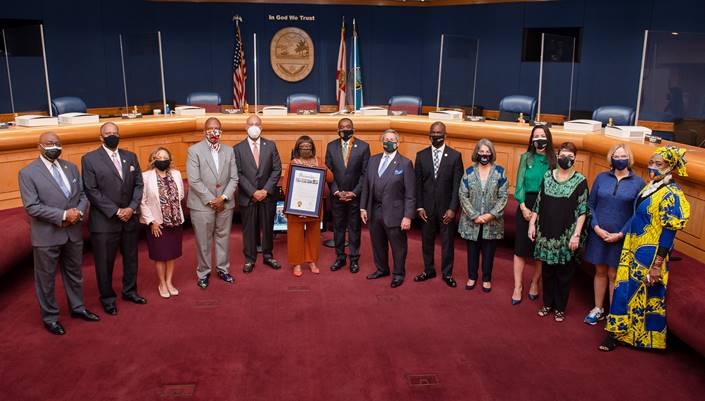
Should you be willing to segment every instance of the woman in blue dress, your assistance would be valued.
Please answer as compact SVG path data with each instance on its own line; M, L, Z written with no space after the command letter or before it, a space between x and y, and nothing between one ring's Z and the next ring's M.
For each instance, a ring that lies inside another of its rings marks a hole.
M607 289L609 286L609 299L611 304L613 293L617 268L628 223L633 213L633 204L640 190L644 187L645 183L643 179L632 172L633 154L626 144L617 144L610 149L606 157L612 169L598 175L593 184L588 201L588 205L590 210L591 220L585 256L585 260L595 265L594 288L595 303L593 308L584 319L585 323L594 325L605 317L604 301Z

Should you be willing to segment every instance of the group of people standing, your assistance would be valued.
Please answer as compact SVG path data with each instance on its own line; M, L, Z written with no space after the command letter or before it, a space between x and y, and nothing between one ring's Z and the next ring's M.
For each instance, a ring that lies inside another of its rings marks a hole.
M352 274L360 271L361 224L368 224L375 268L367 280L391 276L391 288L404 284L408 232L415 217L421 222L424 269L413 281L422 282L438 276L434 262L435 239L441 237L441 277L448 286L457 287L453 274L455 233L466 241L468 278L464 289L474 290L482 272L482 291L491 293L493 263L498 241L504 237L504 212L508 199L508 179L491 141L482 138L473 149L471 165L465 170L461 153L446 144L446 126L438 121L429 127L430 146L418 152L414 163L398 152L400 134L390 129L381 134L382 152L371 157L369 144L354 136L353 120L345 118L338 121L338 138L327 144L324 160L317 156L314 140L305 134L296 141L287 170L283 170L276 144L262 137L262 120L252 115L246 121L247 138L233 147L221 142L222 127L218 118L209 118L204 124L204 139L189 148L186 168L189 187L187 202L197 247L197 285L206 290L213 270L224 283L232 283L229 248L233 211L237 202L243 224L244 274L254 271L259 246L265 265L278 270L282 265L273 256L273 230L279 181L286 197L291 166L300 165L323 169L329 190L323 196L331 202L336 259L330 268L333 272L347 266ZM611 169L598 175L590 192L585 176L574 170L578 149L569 141L555 148L549 127L533 127L526 152L520 156L514 195L517 201L513 305L522 303L523 273L528 257L536 261L527 297L536 301L543 286L543 306L538 309L538 316L553 314L555 321L563 322L573 276L587 240L586 259L595 265L595 306L584 319L590 325L606 318L608 335L599 349L610 351L620 342L647 348L665 348L665 291L668 279L668 261L676 231L684 227L689 217L689 205L672 174L686 175L684 150L669 146L658 148L649 163L649 184L632 172L633 157L628 145L617 144L606 155ZM62 144L56 133L44 133L39 140L40 157L20 172L20 187L24 205L32 221L36 290L45 327L53 334L65 334L54 297L54 275L60 266L73 316L92 321L101 319L83 306L81 265L82 243L80 223L87 212L101 304L107 314L117 315L116 294L112 285L112 273L118 248L123 259L123 299L140 304L148 302L136 292L138 221L147 226L147 245L159 278L158 294L165 299L180 294L173 282L174 262L182 253L182 227L185 217L181 204L185 194L181 173L173 167L171 151L161 146L149 156L149 169L142 173L135 153L119 148L119 128L113 123L106 123L100 129L101 147L82 156L82 179L76 166L60 158ZM319 274L321 208L317 217L288 214L288 261L296 278L302 276L305 263L312 274ZM604 301L608 287L611 310L607 314Z

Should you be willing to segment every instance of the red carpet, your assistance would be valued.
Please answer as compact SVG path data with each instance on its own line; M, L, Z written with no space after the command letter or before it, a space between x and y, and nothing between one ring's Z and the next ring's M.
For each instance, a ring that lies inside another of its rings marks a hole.
M175 282L182 295L166 301L158 297L154 272L143 242L140 255L140 291L150 302L143 306L118 301L119 316L107 316L99 306L91 255L84 260L86 302L89 309L101 315L102 322L90 323L69 318L62 290L58 293L67 336L53 337L42 328L30 268L6 277L0 287L0 400L40 400L229 400L294 401L371 400L390 401L413 400L679 400L700 399L705 392L705 360L675 339L667 352L643 352L622 348L608 355L595 350L604 335L601 326L590 327L581 322L592 303L588 279L578 276L563 324L535 315L540 303L525 300L520 306L511 306L511 250L499 249L495 266L494 289L491 294L449 288L439 279L414 284L413 276L422 270L419 234L411 235L406 282L399 289L391 289L387 278L370 282L363 277L373 270L369 239L365 232L361 274L353 275L347 271L329 272L328 265L335 259L333 250L323 249L320 276L306 272L303 278L294 278L288 270L274 271L260 263L251 275L242 274L241 229L235 225L231 250L236 283L229 286L216 279L205 292L196 286L193 236L188 229L184 245L185 255L178 262ZM455 276L462 287L467 277L464 243L457 241ZM286 263L286 238L277 238L275 256ZM121 269L117 269L116 283L120 283Z

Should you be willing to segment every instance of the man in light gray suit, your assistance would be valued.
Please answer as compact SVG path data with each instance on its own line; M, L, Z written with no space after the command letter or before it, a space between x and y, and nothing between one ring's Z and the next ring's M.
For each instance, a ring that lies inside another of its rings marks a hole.
M78 317L88 321L99 321L99 317L85 308L83 300L82 284L83 280L81 267L83 246L81 226L82 218L89 204L83 190L81 179L76 165L59 158L62 149L60 139L55 133L48 132L40 135L39 144L40 157L21 170L19 174L20 191L24 207L31 218L31 239L33 247L35 288L45 328L51 333L57 335L65 335L65 330L59 321L59 309L55 298L54 289L57 266L61 266L61 274L72 317Z
M211 250L215 239L216 266L218 277L227 283L232 283L234 279L229 272L230 268L229 245L234 203L234 193L238 184L238 171L232 148L220 142L221 124L217 118L211 117L204 123L205 138L188 148L187 173L189 185L187 204L190 210L190 215L196 238L198 266L197 265L198 286L203 289L207 288L212 268L212 259Z

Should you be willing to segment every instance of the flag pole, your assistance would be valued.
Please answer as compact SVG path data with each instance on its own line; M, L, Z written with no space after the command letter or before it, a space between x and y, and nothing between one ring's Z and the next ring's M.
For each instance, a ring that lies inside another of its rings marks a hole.
M357 78L358 73L357 68L357 38L356 25L355 18L353 18L353 95L354 107L353 112L356 112L358 110L357 105Z

